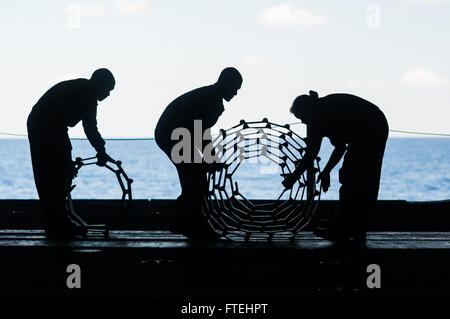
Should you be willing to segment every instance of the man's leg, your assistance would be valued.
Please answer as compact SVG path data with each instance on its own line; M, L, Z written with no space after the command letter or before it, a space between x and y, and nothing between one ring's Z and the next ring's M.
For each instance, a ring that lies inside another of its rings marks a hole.
M355 146L344 162L342 176L342 185L340 191L340 205L338 215L340 219L339 222L343 232L348 232L348 234L355 234L366 235L370 220L373 215L378 194L381 170L385 141L377 140L372 140Z
M61 209L61 205L55 198L55 193L58 189L58 185L57 180L59 176L57 171L58 161L54 151L54 147L52 143L50 134L41 133L39 134L29 130L30 149L32 161L33 171L36 187L42 208L47 222L47 228L55 224L63 223L63 217Z
M362 188L360 177L359 167L358 160L359 162L358 150L351 146L344 159L343 165L339 173L339 182L342 184L339 191L339 206L336 221L339 228L342 233L350 233L355 223L354 218L360 204L363 200L364 195L361 190Z
M186 233L195 235L206 230L206 220L201 211L201 205L204 195L207 190L207 178L205 168L203 164L180 164L176 166L182 190L181 194L177 200L175 212L175 228L179 228Z
M353 145L350 145L345 155L342 167L339 171L339 182L342 184L339 191L339 206L334 216L329 219L328 227L316 229L315 234L324 238L335 241L346 241L351 238L361 241L365 238L365 234L358 230L358 218L360 218L360 211L363 204L365 196L362 183L362 177L359 165L360 160L359 149Z
M389 132L389 127L386 119L382 113L379 118L373 125L374 127L370 130L373 132L371 137L365 140L365 143L360 148L362 151L362 160L363 162L360 169L363 174L364 172L364 188L365 202L361 205L364 209L360 215L359 226L366 233L369 226L370 220L374 214L379 191L380 180L381 176L382 164L387 140Z
M371 219L374 213L378 196L381 175L382 165L384 154L387 136L382 136L378 139L371 143L371 149L367 151L366 164L366 179L367 181L365 186L366 196L366 210L361 221L361 227L367 231L368 226Z
M33 134L34 132L29 130L29 138L34 178L42 209L45 216L47 225L46 228L47 234L63 237L68 237L81 234L71 222L66 207L66 199L68 188L70 186L72 177L70 167L72 166L70 149L66 143L61 143L60 136L51 133L45 134Z
M172 232L177 233L182 233L182 230L185 228L186 224L189 220L184 212L185 202L185 195L183 192L183 182L186 175L184 172L184 164L175 164L171 156L171 151L174 144L174 141L167 139L167 136L163 136L155 135L155 140L158 146L166 155L175 167L177 171L182 191L176 200L175 209L173 213L173 219L170 228Z
M196 164L186 163L175 163L171 157L171 150L176 141L167 140L157 135L155 138L157 144L165 153L174 165L176 167L181 187L181 192L176 201L173 221L171 227L171 232L183 234L192 239L212 239L220 237L206 225L206 220L201 211L201 205L204 195L207 190L207 176L205 164L195 163Z

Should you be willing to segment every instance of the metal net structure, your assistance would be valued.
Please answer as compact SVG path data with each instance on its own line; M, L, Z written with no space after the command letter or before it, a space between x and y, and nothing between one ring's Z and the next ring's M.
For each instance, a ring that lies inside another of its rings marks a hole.
M277 199L262 201L248 199L241 191L235 176L243 163L251 161L255 162L262 159L276 166L281 176L285 176L293 171L303 157L307 148L307 139L301 137L290 129L289 124L281 125L269 122L265 117L262 121L247 122L242 119L239 124L227 130L220 130L220 134L214 139L212 143L222 164L219 170L208 173L208 190L202 203L202 212L211 228L217 233L229 239L250 241L257 240L292 239L308 224L317 208L321 193L321 187L316 189L316 174L320 173L319 158L314 159L314 168L310 169L302 175L292 188L286 190L281 183L274 186L281 190Z
M95 227L95 225L89 225L79 216L73 211L72 212L81 223L88 228L94 230L97 228L104 229L104 234L108 235L110 229L114 228L115 225L119 225L122 221L125 214L130 210L132 202L132 187L133 179L128 177L122 166L122 162L119 160L112 160L108 161L104 167L115 175L120 187L122 194L120 202L120 206L116 215L110 216L110 220L108 224L104 225L100 225L100 227ZM75 175L76 177L81 167L93 165L97 163L97 156L87 158L83 158L77 157L74 163L75 165ZM72 186L72 190L73 188L76 186Z

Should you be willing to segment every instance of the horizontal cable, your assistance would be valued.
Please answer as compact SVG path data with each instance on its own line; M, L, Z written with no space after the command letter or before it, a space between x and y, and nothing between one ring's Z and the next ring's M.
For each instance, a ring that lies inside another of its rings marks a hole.
M436 136L446 137L450 137L450 134L444 133L421 132L411 131L397 130L391 129L388 131L398 133L417 135ZM149 141L154 140L154 137L148 137L144 138L104 138L105 141ZM20 134L8 133L0 132L0 135L8 136L23 137L27 137L27 135L25 134ZM87 138L69 138L72 140L87 140ZM295 125L302 124L302 122L295 122L291 123L287 123L290 125Z
M156 139L151 137L149 138L104 138L105 141L148 141ZM87 140L87 138L69 138L72 140Z
M150 137L152 138L104 138L105 141L137 141L150 140L154 140L154 138ZM28 135L24 134L5 133L1 132L0 131L0 135L9 136L24 137L28 137ZM72 140L87 140L87 138L69 138Z
M421 132L409 131L399 130L395 130L391 129L388 131L392 132L408 134L420 135L439 136L446 137L450 137L450 134L442 133L437 133ZM292 122L294 123L289 123L289 125L293 125L302 124L302 122Z
M23 137L27 137L27 135L21 134L5 133L0 132L0 135L11 136Z
M419 132L406 131L398 130L389 130L390 132L394 132L408 134L422 135L439 136L446 137L450 137L450 134L441 133L437 133Z

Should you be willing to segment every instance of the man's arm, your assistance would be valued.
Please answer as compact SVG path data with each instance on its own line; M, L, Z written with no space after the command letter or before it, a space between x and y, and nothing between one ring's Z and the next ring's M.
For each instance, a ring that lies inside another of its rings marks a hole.
M90 108L84 117L82 121L84 131L90 143L94 148L97 152L97 156L102 157L106 156L105 146L105 142L98 130L97 126L97 122L96 118L97 110L96 105L95 107Z
M304 171L312 166L315 158L316 158L319 152L321 144L321 139L317 138L312 140L311 141L306 150L305 155L299 164L296 168L293 173L296 179L300 178L300 177L304 172Z
M329 174L332 170L339 162L345 153L346 151L346 144L339 144L337 145L336 145L323 171Z
M305 155L300 162L293 172L287 175L282 183L284 187L288 189L291 188L304 172L307 169L313 166L314 160L317 156L319 152L321 144L322 138L319 134L312 133L306 150Z
M321 181L321 187L323 188L324 192L327 192L330 186L330 174L331 170L335 167L340 160L344 154L346 150L346 145L347 144L343 143L341 144L337 144L334 149L325 167L318 177L317 182Z
M219 163L221 162L216 150L213 146L211 130L211 127L215 125L220 117L224 110L223 104L221 100L218 102L216 98L212 98L208 96L208 98L200 104L202 104L209 107L207 108L200 108L201 116L200 116L203 120L203 133L202 154L203 152L205 162L210 164L213 163Z

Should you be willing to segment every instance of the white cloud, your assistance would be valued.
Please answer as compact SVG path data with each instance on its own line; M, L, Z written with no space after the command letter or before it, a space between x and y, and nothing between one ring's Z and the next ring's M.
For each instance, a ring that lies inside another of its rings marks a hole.
M147 0L116 0L114 3L114 13L122 15L130 15L139 14L144 12L147 10L148 2Z
M428 70L424 68L415 68L404 73L401 78L401 82L405 85L409 86L436 87L446 87L448 84L448 78L445 76L439 75Z
M345 83L348 88L355 89L371 89L375 90L383 88L383 84L379 81L375 80L364 81L360 80L351 80Z
M285 3L280 5L272 7L267 9L259 15L259 19L261 23L267 26L272 27L294 27L298 26L307 27L316 27L323 26L328 24L328 20L326 17L314 14L306 10L298 8L292 8L289 3Z
M260 58L254 55L248 55L244 57L244 61L248 64L255 65L262 63L261 62Z

